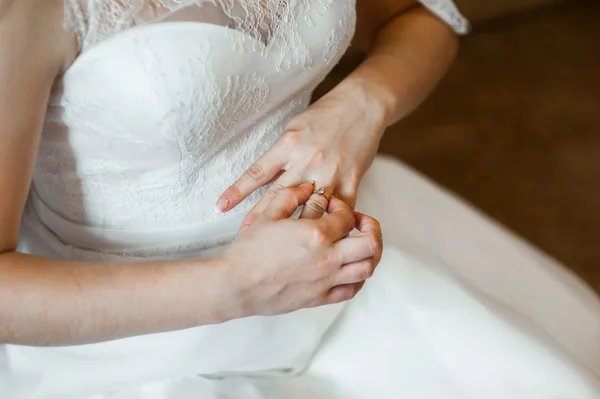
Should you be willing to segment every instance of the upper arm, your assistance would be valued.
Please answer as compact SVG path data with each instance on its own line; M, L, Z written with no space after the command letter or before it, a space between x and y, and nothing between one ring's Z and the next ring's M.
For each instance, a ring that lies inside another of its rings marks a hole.
M0 0L0 253L14 250L17 244L20 219L29 189L39 140L50 90L54 80L66 65L72 40L62 29L62 0Z
M357 29L355 37L355 45L362 51L368 50L377 31L380 28L395 17L419 4L419 0L357 0Z

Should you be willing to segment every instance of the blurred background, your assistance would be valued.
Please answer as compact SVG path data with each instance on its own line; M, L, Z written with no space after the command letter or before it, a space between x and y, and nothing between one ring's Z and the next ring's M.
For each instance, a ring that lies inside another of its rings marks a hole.
M600 0L454 0L473 25L472 33L463 38L460 53L451 71L430 99L413 115L388 130L380 150L398 157L425 175L453 192L562 262L583 278L600 294ZM352 69L358 60L352 55L346 57L320 89L327 90Z

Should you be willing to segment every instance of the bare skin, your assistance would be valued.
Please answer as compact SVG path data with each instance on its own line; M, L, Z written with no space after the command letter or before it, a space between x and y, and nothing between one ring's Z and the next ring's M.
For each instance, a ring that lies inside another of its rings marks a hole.
M380 260L382 248L379 224L367 216L356 214L341 201L332 201L329 216L319 221L288 221L293 210L310 198L313 184L300 184L282 191L277 197L270 212L266 213L225 252L211 260L153 261L134 263L84 263L49 259L17 253L19 225L30 184L48 98L54 81L76 56L74 38L62 30L62 0L2 0L0 4L0 173L0 343L32 345L67 345L87 343L216 323L256 314L275 315L306 307L335 303L353 298ZM363 231L356 237L341 239L356 227ZM288 237L283 243L278 239Z
M455 56L458 46L458 38L446 24L419 5L416 0L358 0L358 27L356 45L369 53L366 60L340 84L313 105L290 121L279 141L263 155L229 188L223 194L216 204L224 213L234 208L245 198L261 186L275 180L270 189L249 213L242 225L249 225L267 208L275 190L306 180L313 180L329 194L333 194L354 208L361 180L374 158L386 127L408 115L427 97L446 72ZM325 212L327 200L319 195L312 195L304 208L302 218L318 218Z
M130 263L81 263L47 259L16 253L19 224L31 180L41 128L52 83L76 59L76 40L62 30L62 0L1 0L0 9L0 189L0 342L33 345L64 345L93 342L214 323L254 314L273 315L305 307L347 300L358 292L379 261L382 249L379 224L367 216L351 212L360 180L371 161L385 127L412 111L438 83L456 53L457 39L450 29L411 0L358 0L359 32L370 55L359 68L330 93L292 121L282 140L224 195L228 202L223 211L231 209L257 187L269 181L282 158L310 160L287 171L271 191L248 216L247 227L233 247L218 257L202 261L165 261ZM300 183L313 179L345 201L331 201L328 218L316 220L327 208L321 196L312 195L312 186ZM288 221L289 208L307 202L304 221ZM358 236L341 239L356 226L362 231ZM355 161L343 164L346 153L356 155ZM272 244L283 235L289 238L285 244ZM315 139L317 129L326 141ZM273 257L261 258L267 248ZM250 280L247 270L256 271ZM360 152L352 143L361 145ZM315 265L321 266L315 275Z

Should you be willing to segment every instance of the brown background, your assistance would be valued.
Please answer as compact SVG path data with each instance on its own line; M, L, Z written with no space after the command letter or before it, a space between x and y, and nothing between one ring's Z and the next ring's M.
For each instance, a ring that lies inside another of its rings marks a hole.
M479 22L508 15L515 14L520 12L534 9L538 7L557 3L562 0L454 0L461 11L470 21Z
M381 152L393 154L464 198L516 232L557 258L583 277L600 293L600 3L592 0L557 2L549 0L500 0L496 1L462 0L463 12L475 22L472 34L463 39L460 54L450 73L435 93L417 112L389 130L381 146ZM323 86L330 87L351 69L352 60L345 60Z

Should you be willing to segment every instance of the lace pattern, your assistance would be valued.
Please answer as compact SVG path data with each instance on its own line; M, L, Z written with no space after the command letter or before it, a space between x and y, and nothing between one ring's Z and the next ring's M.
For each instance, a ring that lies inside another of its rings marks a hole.
M464 34L468 33L470 26L468 22L460 12L452 1L448 0L418 0L433 13L437 15L449 25L451 26L454 31L460 34Z
M215 213L214 204L220 193L278 139L288 121L308 105L312 91L338 61L350 43L355 25L354 0L282 0L263 2L260 10L240 7L232 2L225 4L228 8L215 8L214 1L188 7L189 2L161 2L162 15L155 6L145 11L138 7L123 8L123 2L115 5L111 12L127 10L129 17L106 25L107 14L89 14L90 9L99 10L104 3L90 0L84 8L71 8L71 15L88 15L80 30L85 52L55 85L50 99L33 180L33 190L52 213L74 225L104 230L162 232L217 221L245 213L264 193L263 187L230 214ZM89 249L73 248L79 258L156 256L156 247L141 251L115 247L99 250L92 245ZM126 29L131 23L140 24L142 14L162 20L204 22L200 24L157 24L156 29ZM194 242L181 247L175 242L163 247L165 256L189 252L183 247L200 248L206 243ZM263 16L250 16L250 11L265 12ZM59 240L69 245L70 239L58 236Z
M279 0L65 0L65 28L76 35L82 51L87 49L107 38L136 25L163 21L184 8L196 7L206 9L202 11L212 15L218 15L223 24L243 32L266 43L272 43L279 26L293 26L295 17L299 10L295 9L295 3L304 3L305 9L310 9L310 4L315 1ZM423 5L446 22L459 34L467 33L470 25L451 0L419 0ZM288 36L289 42L293 42L295 38ZM283 40L287 37L283 35L279 40ZM331 3L336 0L327 0ZM287 32L293 34L293 30Z
M244 215L264 193L264 188L256 192L230 215L214 212L214 204L224 189L276 142L289 120L308 106L312 92L340 59L350 44L356 21L354 0L66 0L66 27L77 35L83 54L56 84L51 96L39 150L32 188L51 213L86 232L87 227L110 235L117 231L139 231L140 240L153 234L164 234L164 245L102 245L91 235L86 245L77 245L48 222L45 227L58 238L68 258L84 260L110 260L182 256L211 244L197 236L190 242L171 241L169 232ZM451 3L439 1L433 5L458 31L466 26ZM159 24L159 22L189 21L202 23L184 24ZM163 27L131 29L152 23Z

